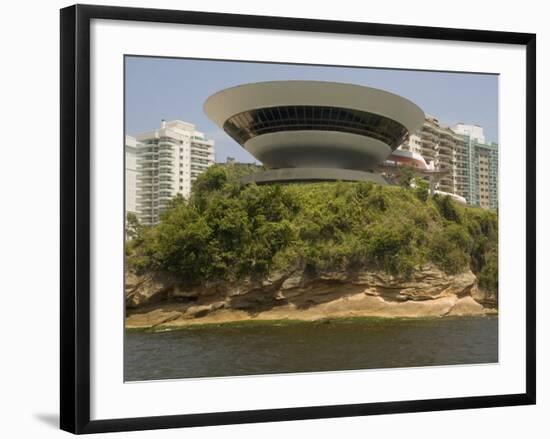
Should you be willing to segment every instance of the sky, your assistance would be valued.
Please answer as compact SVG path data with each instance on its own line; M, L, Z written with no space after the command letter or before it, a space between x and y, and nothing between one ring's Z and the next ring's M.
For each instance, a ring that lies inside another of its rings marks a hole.
M254 162L254 158L210 120L203 111L203 104L210 95L225 88L247 83L275 80L321 80L350 83L378 88L400 95L414 102L426 113L437 117L442 125L451 126L460 122L483 126L487 141L498 142L498 76L493 74L456 73L427 71L393 70L376 68L299 65L264 63L127 56L125 63L125 134L134 135L159 128L162 118L168 121L178 119L195 124L197 130L203 132L207 138L215 140L216 162L224 162L229 155L242 162Z

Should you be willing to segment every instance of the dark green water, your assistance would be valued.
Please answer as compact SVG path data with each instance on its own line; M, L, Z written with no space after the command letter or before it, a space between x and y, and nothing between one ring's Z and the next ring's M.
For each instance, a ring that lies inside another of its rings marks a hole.
M166 332L142 332L127 331L125 339L125 381L261 374L381 368L486 363L498 362L498 318L493 316L419 319L362 319L307 323L261 324L248 323L213 326L194 327Z

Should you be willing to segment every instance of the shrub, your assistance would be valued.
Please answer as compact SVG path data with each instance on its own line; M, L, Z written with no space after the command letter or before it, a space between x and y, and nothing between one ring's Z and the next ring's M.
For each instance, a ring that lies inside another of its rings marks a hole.
M416 178L415 181L415 194L419 200L425 202L428 200L429 196L429 184L425 180L420 178Z
M433 198L435 203L438 208L441 215L447 220L459 223L461 222L461 216L458 208L454 201L447 195L443 196L437 195Z
M469 256L467 247L468 243L468 237L462 230L449 226L434 233L429 244L429 256L432 261L443 270L448 273L454 274L462 271L468 268L469 262Z
M478 282L480 287L486 290L491 291L498 291L498 258L495 250L486 254L486 262L481 269L478 274Z

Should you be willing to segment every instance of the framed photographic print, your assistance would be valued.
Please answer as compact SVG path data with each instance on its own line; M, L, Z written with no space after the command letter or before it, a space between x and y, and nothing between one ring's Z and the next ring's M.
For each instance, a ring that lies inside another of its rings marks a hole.
M533 34L195 12L79 5L61 11L61 428L74 433L85 433L535 404L535 38Z

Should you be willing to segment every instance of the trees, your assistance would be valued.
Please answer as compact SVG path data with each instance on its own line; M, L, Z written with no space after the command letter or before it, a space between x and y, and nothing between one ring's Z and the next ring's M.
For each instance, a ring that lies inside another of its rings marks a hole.
M437 193L434 197L434 201L440 213L444 219L458 223L462 222L461 221L461 217L460 210L457 204L453 201L449 195L442 196Z
M409 188L414 181L415 179L415 175L416 175L413 169L409 167L405 166L404 166L399 169L400 173L398 181L400 186L405 188Z
M429 183L423 179L419 177L416 177L414 181L415 191L417 198L424 202L428 201L429 193Z
M140 223L136 214L132 212L128 212L126 216L125 230L126 238L130 240L135 238L139 233L142 227Z
M238 179L245 170L234 167L213 166L196 181L189 201L175 198L157 226L149 228L131 227L137 231L128 247L128 264L137 269L170 272L189 284L199 284L206 281L234 281L254 277L263 279L275 271L290 271L301 265L311 271L337 270L380 269L399 275L409 275L417 266L430 261L449 273L456 273L471 267L486 288L497 288L497 267L496 258L498 223L495 213L458 205L448 197L427 198L422 181L413 190L394 186L381 186L370 183L320 183L258 186L238 184Z

